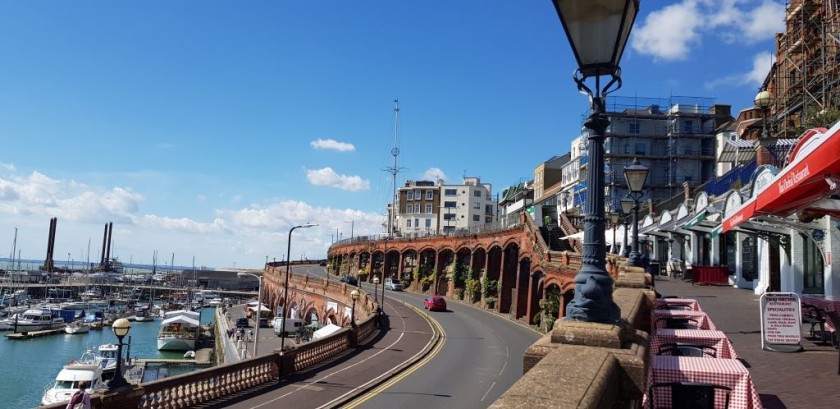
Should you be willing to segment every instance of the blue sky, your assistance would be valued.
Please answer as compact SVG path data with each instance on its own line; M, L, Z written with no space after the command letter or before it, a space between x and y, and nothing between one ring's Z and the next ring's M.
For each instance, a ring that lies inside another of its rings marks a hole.
M22 258L44 258L50 217L58 217L56 259L86 260L88 239L92 241L90 259L98 260L104 223L114 221L114 252L121 260L150 263L156 249L166 261L175 253L175 264L223 267L261 267L266 258L284 258L289 227L310 221L321 226L294 232L291 257L324 257L337 228L342 236L365 234L380 232L391 193L391 150L394 140L393 99L400 99L398 184L435 175L457 184L463 176L478 176L498 193L507 186L530 179L537 163L568 151L588 104L570 78L576 64L550 1L367 1L363 2L223 1L123 1L45 2L0 0L0 254L8 258L16 226ZM616 95L648 97L691 96L716 98L716 103L731 104L735 113L749 106L771 64L775 32L783 30L783 1L725 0L644 1L622 62L624 88Z

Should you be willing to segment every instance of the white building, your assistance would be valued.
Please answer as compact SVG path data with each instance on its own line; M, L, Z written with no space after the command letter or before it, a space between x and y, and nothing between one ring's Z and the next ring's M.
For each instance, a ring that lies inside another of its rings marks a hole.
M436 183L431 181L406 181L405 185L398 189L396 224L396 233L405 236L412 236L464 231L479 231L496 226L496 204L492 195L492 188L490 184L482 184L478 177L465 177L462 185L449 185L440 180Z

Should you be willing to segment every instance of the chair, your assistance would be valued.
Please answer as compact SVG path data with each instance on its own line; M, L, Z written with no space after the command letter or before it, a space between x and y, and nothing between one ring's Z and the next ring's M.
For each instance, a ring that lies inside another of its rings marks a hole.
M655 384L651 387L649 393L650 401L650 407L655 409L655 403L656 397L655 390L660 389L670 390L670 408L677 409L711 409L728 408L730 398L731 388L723 386L711 384L682 382L674 382L672 383L659 383ZM716 398L719 392L723 394L723 399L724 406L715 406Z
M658 355L683 356L700 357L708 356L713 358L717 358L717 351L714 347L688 343L671 343L660 346L658 353Z
M824 343L826 340L826 333L825 326L826 318L822 314L818 308L812 305L803 305L802 320L804 324L810 324L810 337L815 339L816 332L816 328L819 327L821 338Z
M691 318L683 318L663 317L665 318L658 318L655 322L654 328L659 328L659 322L665 322L665 325L661 328L674 329L699 329L700 327L699 321L695 319Z

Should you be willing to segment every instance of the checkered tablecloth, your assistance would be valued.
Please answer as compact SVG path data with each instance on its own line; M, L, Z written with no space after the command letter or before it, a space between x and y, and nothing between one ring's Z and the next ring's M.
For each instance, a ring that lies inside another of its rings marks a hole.
M723 332L712 330L692 330L670 329L661 328L652 336L650 346L651 355L657 355L661 346L672 343L677 343L681 342L713 347L717 350L717 358L726 359L736 359L737 355L730 341Z
M694 299L674 298L665 298L663 299L657 299L656 304L657 309L667 305L684 305L689 307L693 311L702 311L702 310L698 301Z
M658 322L656 321L662 318L689 318L698 321L700 328L698 329L709 330L716 330L715 326L706 313L699 311L669 310L655 310L652 312L651 323L656 326L652 332L655 333L658 328L662 328L666 325L665 321Z
M824 311L829 312L840 312L840 298L836 297L829 296L811 295L803 295L801 298L801 303L803 304L812 305Z
M643 402L643 406L648 404L650 387L656 383L679 382L690 382L712 384L728 387L732 389L730 396L730 408L747 409L759 409L763 407L748 370L736 359L724 359L689 357L661 356L653 356L647 381L647 385ZM663 388L657 388L654 393L654 408L663 408L670 407L670 392ZM724 398L722 394L717 394L715 407L723 407Z

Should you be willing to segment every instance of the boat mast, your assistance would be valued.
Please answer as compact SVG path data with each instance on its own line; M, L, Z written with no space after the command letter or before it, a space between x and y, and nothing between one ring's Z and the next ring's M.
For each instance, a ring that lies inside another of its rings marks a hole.
M10 256L11 262L11 269L14 270L15 268L14 264L15 264L16 243L17 239L18 227L14 227L15 231L13 243L13 248Z

